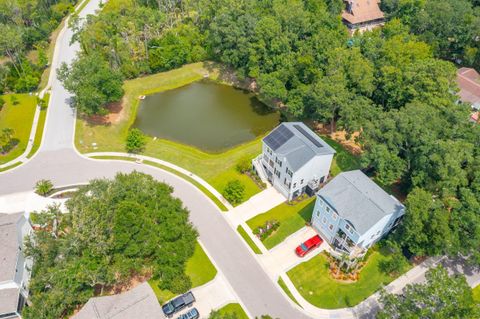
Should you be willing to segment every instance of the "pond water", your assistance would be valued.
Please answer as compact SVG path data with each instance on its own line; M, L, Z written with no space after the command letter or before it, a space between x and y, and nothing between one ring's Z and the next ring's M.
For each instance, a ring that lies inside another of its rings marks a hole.
M254 95L232 87L215 83L210 81L202 80L177 89L166 91L148 96L140 103L134 125L148 135L194 146L204 151L217 153L253 139L269 131L279 123L279 112L272 110L257 99Z

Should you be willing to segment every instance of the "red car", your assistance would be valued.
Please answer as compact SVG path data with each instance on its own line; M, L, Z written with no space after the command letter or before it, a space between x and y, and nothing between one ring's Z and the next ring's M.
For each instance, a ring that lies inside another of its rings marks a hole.
M300 245L295 249L296 254L300 257L304 257L307 253L321 245L323 241L320 237L319 235L315 235Z

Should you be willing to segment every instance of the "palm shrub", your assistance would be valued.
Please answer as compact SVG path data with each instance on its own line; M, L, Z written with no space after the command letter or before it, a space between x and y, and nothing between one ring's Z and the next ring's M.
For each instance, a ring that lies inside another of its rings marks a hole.
M37 182L35 186L35 192L40 195L43 196L45 196L49 194L53 189L53 184L50 180L42 179Z

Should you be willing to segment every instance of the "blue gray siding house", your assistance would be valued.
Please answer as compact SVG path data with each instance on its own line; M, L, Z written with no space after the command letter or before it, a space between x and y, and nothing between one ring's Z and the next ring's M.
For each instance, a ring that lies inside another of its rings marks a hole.
M405 212L405 207L394 197L390 195L359 170L342 173L335 177L318 192L312 218L312 225L321 235L338 253L345 253L352 257L357 257L365 254L368 249L398 224Z
M331 147L316 134L301 122L284 122L277 127L263 139L262 153L253 162L254 167L258 174L270 183L289 200L291 200L307 191L314 195L319 185L327 180L331 164L335 150Z

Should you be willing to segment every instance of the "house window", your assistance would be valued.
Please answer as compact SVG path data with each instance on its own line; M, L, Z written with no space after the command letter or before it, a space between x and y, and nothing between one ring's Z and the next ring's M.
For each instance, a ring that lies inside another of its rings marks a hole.
M326 211L329 212L330 212L330 207L328 206L326 206Z
M293 174L293 172L292 171L287 168L289 167L286 167L286 172L291 178Z
M381 231L379 231L381 230L377 231L376 236L378 236L379 235Z
M301 179L300 184L303 184L304 180L305 179Z
M325 223L326 225L327 221L326 216L325 218L324 216L322 221L324 225Z
M346 224L345 226L346 230L350 230L350 228L351 228L349 224Z
M316 216L319 217L320 217L320 212L318 209L316 212Z
M352 235L354 232L353 227L352 229L351 227L349 231Z
M337 220L338 215L337 215L334 211L332 215L334 220Z
M275 174L279 179L280 177L280 171L277 170L276 174Z
M330 224L329 227L329 228L332 232L333 228L333 224Z
M293 188L296 188L296 183L294 183L293 186Z
M319 200L319 203L321 207L323 207L323 203L324 204L322 200Z

